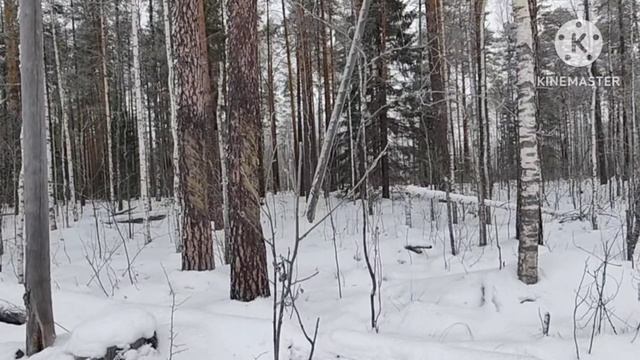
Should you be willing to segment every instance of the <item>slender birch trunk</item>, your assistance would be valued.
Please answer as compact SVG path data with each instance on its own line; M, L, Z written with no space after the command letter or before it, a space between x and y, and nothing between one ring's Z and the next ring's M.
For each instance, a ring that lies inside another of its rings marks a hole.
M48 103L46 90L45 92L44 99L44 107L45 131L47 163L47 190L49 230L53 231L57 229L56 219L55 198L55 164L53 156L55 144L53 141L51 133L51 124L49 120L48 108L47 103ZM43 89L46 89L46 78L43 84Z
M597 85L593 85L590 108L591 143L591 188L592 192L591 197L591 221L593 231L598 229L597 214L597 202L599 185L597 184L598 178L598 127L597 110L599 99ZM585 20L590 21L590 16L589 1L585 0L584 4ZM596 68L595 63L589 67L588 72L590 77L594 77Z
M533 29L531 25L530 7L535 7L535 0L513 0L513 7L517 27L516 31L517 53L519 62L517 83L518 87L518 111L520 148L521 184L519 191L521 192L521 203L520 210L521 226L518 259L518 278L526 284L535 284L538 280L538 238L539 234L540 189L541 173L537 142L536 126L535 75L534 42Z
M18 188L16 201L17 203L17 210L15 218L15 237L16 259L15 269L19 284L24 284L25 277L24 276L24 248L25 244L24 239L24 163L23 160L18 176ZM20 143L24 144L24 126L23 126L20 133ZM21 158L24 159L24 147L21 145Z
M105 121L106 119L108 165L109 173L109 194L108 198L110 203L114 204L116 199L115 186L115 173L113 153L112 132L112 124L110 104L109 93L109 86L107 66L106 44L107 38L104 9L104 0L101 0L100 5L100 17L99 15L100 27L101 53L101 72L103 91L104 111Z
M174 62L173 58L171 36L171 26L169 18L169 13L168 0L162 0L163 12L163 18L165 38L165 47L168 70L168 80L167 78L170 110L170 123L173 140L173 151L172 155L173 171L173 191L172 212L174 217L175 225L174 235L175 241L176 252L182 251L182 221L181 217L182 211L180 181L179 148L177 122L177 108L175 94Z
M147 153L148 131L143 104L142 94L140 60L139 35L139 25L140 19L139 14L140 4L140 0L131 0L131 17L132 31L131 35L133 56L133 69L132 67L134 93L137 130L139 159L140 177L140 201L142 204L144 213L143 228L145 243L150 243L151 241L149 218L150 202L149 196L148 179Z
M592 192L591 197L591 222L593 230L598 230L597 213L597 202L599 185L598 184L598 159L597 142L596 119L596 109L598 98L597 92L598 92L596 85L592 86L592 92L590 109L591 141L591 188ZM590 78L593 73L590 68L589 73Z
M74 222L78 221L78 212L76 196L73 155L72 151L71 128L69 123L69 119L66 107L65 84L63 79L57 42L57 34L55 24L55 19L52 13L51 29L57 80L58 85L57 88L61 111L63 140L67 156L66 169L68 180L68 189L65 188L65 194L67 197L69 203L71 203L73 220Z

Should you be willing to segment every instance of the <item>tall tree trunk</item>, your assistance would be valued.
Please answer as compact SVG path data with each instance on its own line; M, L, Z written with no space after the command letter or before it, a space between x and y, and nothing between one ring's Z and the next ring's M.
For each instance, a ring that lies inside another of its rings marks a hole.
M376 62L377 78L378 82L376 90L376 110L378 125L378 151L384 151L380 160L380 176L382 191L382 197L386 199L390 199L390 185L389 158L386 151L388 143L387 84L388 70L386 55L386 47L388 28L387 13L386 15L385 1L381 1L378 7L379 34L378 39L378 59Z
M476 89L476 113L478 138L477 155L476 178L478 193L479 203L483 202L487 197L487 157L486 153L487 149L486 140L487 135L485 123L487 122L486 113L486 88L484 85L484 79L486 70L485 57L485 0L475 0L474 5L475 43L475 76L474 80ZM479 206L478 211L479 222L487 224L489 218L488 207ZM487 245L486 233L486 229L481 223L480 228L480 246Z
M76 198L75 178L74 169L74 164L72 148L72 129L70 125L66 104L65 88L57 43L57 35L55 22L54 11L52 11L51 29L57 80L57 84L58 96L60 104L60 111L62 119L62 125L63 141L65 146L65 150L67 158L66 165L66 172L68 179L68 189L65 189L65 196L71 206L73 221L78 221L78 210Z
M22 100L24 132L23 153L25 197L26 260L25 305L27 310L26 343L27 356L30 356L54 344L55 334L51 295L49 227L47 213L48 204L47 187L47 152L46 139L45 98L45 86L42 12L40 0L22 0L20 12L20 32L21 66L23 73L21 81L23 95Z
M44 116L46 129L45 129L47 164L47 172L48 218L49 230L53 231L57 229L56 219L55 186L56 183L55 178L55 142L53 141L52 128L53 126L55 130L54 124L49 115L48 95L47 91L46 72L43 87L45 89L44 98Z
M25 230L24 195L24 164L22 160L19 172L17 174L17 189L16 200L17 206L15 220L15 235L16 257L16 275L20 284L24 284L25 280L25 269L24 265L25 261L25 245L24 234ZM24 123L20 132L20 143L24 144ZM24 159L24 146L21 146L21 159Z
M5 57L6 79L5 77L6 89L6 108L8 119L11 140L17 136L21 136L21 103L19 51L19 33L17 15L18 17L18 5L17 0L4 0L4 21ZM15 209L17 214L19 206L17 185L21 166L21 159L16 160L13 169L13 173L16 192L12 195L15 201ZM17 154L20 149L20 141L10 148L12 154Z
M171 30L172 48L175 59L175 82L177 113L180 175L181 179L183 215L182 230L182 270L212 270L214 266L213 243L208 201L208 187L209 173L207 154L208 147L205 130L212 118L208 113L211 93L207 49L204 6L203 0L184 0L179 2L171 1L170 8L173 25Z
M231 276L230 297L235 300L250 301L261 296L269 296L269 282L267 270L266 250L260 220L260 201L258 180L255 175L259 172L259 149L261 130L259 87L259 69L257 60L258 48L258 17L256 0L229 0L228 4L229 68L229 130L230 134L229 165L229 186L230 212Z
M107 36L105 22L105 12L104 14L105 1L101 0L100 5L100 14L99 18L100 28L100 47L101 69L103 99L104 113L106 124L107 153L109 178L109 190L108 199L110 203L114 204L116 195L115 188L116 183L115 178L115 171L113 153L111 108L109 97L109 86L107 66L107 56L106 52L107 42Z
M174 58L172 54L171 27L169 12L168 0L162 0L166 58L168 69L168 80L167 78L169 101L171 134L173 139L172 161L173 167L173 191L172 210L175 223L174 234L176 251L181 252L183 247L182 240L182 200L180 182L180 165L178 129L177 118L177 108L174 84L175 80L174 71Z
M218 88L218 80L221 75L219 67L219 63L223 61L224 43L224 32L222 28L222 10L218 4L219 0L207 0L205 3L205 21L206 25L205 40L208 44L207 49L207 61L209 68L209 89L210 93L207 95L208 105L207 115L211 118L207 121L206 138L207 143L208 175L210 178L208 182L209 192L208 200L210 216L216 230L221 230L224 228L223 201L221 174L221 156L218 132L219 132L217 117L219 116L218 111L218 103L220 95Z
M518 257L518 278L526 284L535 284L538 280L538 249L540 198L540 189L541 173L537 141L536 126L535 77L534 41L533 29L531 25L531 9L536 7L536 0L514 0L513 9L517 25L516 32L518 66L518 109L521 179L521 203L519 208L521 223Z
M144 213L143 228L145 243L150 243L151 241L149 218L150 202L148 182L148 163L147 159L148 141L148 131L143 104L142 93L140 58L139 33L139 27L140 19L139 15L140 5L140 0L131 0L131 21L132 31L131 35L133 58L133 65L132 69L133 79L133 94L135 105L137 129L140 179L140 201L142 204Z
M442 189L446 188L446 179L449 173L449 161L447 105L445 95L446 88L443 79L445 75L445 60L443 54L444 48L442 43L444 36L441 34L442 28L440 12L442 11L442 5L441 0L427 0L425 3L427 18L427 32L429 47L429 56L431 88L431 101L435 119L427 122L427 134L430 147L431 159L432 177L432 183Z
M599 185L597 185L598 173L598 168L601 168L603 164L598 164L599 155L598 132L602 133L602 129L599 90L597 85L593 85L590 109L591 139L591 221L593 230L598 230L597 213L597 202ZM590 17L589 0L584 0L584 4L585 20L589 21ZM598 75L596 66L594 62L588 71L590 77ZM600 146L602 151L604 151L604 146Z
M268 107L268 114L270 125L271 149L271 171L272 189L274 193L278 193L280 186L278 156L278 148L275 105L275 86L273 70L273 62L271 32L270 9L270 2L267 0L266 28L267 38L267 88L268 93L267 97Z
M293 167L294 171L291 171L292 174L296 174L295 170L299 161L299 152L296 116L296 104L293 87L293 75L291 55L291 49L288 28L289 30L285 2L285 0L281 0L282 13L283 21L282 20L284 34L285 48L287 63L287 86L290 103L290 112L292 129L293 149L294 156ZM294 179L294 184L297 183L297 179ZM295 178L295 175L292 176Z

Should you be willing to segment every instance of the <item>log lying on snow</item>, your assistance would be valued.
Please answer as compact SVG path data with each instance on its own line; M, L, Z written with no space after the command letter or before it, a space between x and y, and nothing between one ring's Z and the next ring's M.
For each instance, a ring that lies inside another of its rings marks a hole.
M130 217L132 218L126 217L115 217L115 222L119 223L123 223L142 224L144 221L144 217ZM161 214L157 215L150 215L149 217L149 221L157 221L165 219L168 216L165 214ZM108 222L104 222L109 225L113 224L113 222L109 221Z
M425 250L432 249L432 246L430 245L406 245L404 248L417 254L422 254L424 249Z
M447 202L447 193L444 191L433 190L415 186L406 186L405 191L408 195L430 199L434 199L440 202ZM478 205L478 199L476 196L472 196L450 193L449 196L450 201L460 204L473 205ZM484 204L489 207L517 211L517 204L508 202L497 201L488 199L484 199ZM551 209L542 207L542 213L556 217L566 216L568 212L561 212Z
M135 212L131 211L136 208L132 208L125 211L120 214L115 214L104 221L104 223L111 226L114 222L119 223L130 224L140 224L144 223L144 214L141 212ZM159 209L161 210L156 210L149 213L149 221L157 221L165 219L167 217L166 210Z
M19 307L9 303L0 300L0 322L9 324L14 325L22 325L26 323L26 311Z

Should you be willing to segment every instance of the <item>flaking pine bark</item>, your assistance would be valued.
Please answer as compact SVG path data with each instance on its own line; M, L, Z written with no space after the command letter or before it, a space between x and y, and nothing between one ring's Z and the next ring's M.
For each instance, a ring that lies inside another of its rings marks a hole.
M170 1L172 53L175 57L174 86L176 105L177 137L178 142L180 186L179 186L182 209L182 270L213 270L214 264L212 230L209 216L208 195L208 171L206 153L207 143L205 130L209 121L215 121L206 110L211 101L207 97L211 95L208 63L203 0Z
M133 66L132 70L133 78L133 92L136 117L140 176L140 201L142 205L144 213L143 228L145 243L150 243L151 241L149 218L150 205L148 181L148 166L147 161L148 137L148 130L142 96L139 36L139 28L140 18L139 14L140 6L140 0L131 0L131 4L130 8L131 14L131 34Z
M513 0L513 9L517 26L516 35L517 56L519 65L517 73L518 97L518 109L521 179L521 184L519 190L521 194L521 202L520 211L521 225L518 255L518 276L521 281L527 284L535 284L538 280L538 240L540 203L539 199L540 193L541 172L536 133L537 127L536 119L535 82L534 37L531 22L530 8L535 8L536 0Z
M259 181L255 175L259 173L259 163L261 128L259 86L258 43L258 16L256 0L228 0L229 80L229 164L230 235L231 253L231 280L230 293L231 299L247 301L270 294L265 245L260 219Z

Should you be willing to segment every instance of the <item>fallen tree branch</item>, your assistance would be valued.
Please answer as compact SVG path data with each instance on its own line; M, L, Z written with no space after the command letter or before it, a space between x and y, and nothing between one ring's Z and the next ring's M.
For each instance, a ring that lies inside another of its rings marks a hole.
M404 248L417 254L422 254L424 249L425 250L432 249L432 246L430 245L406 245Z
M126 218L115 218L115 222L118 223L124 223L141 224L145 221L143 217L137 217L135 218L130 218L132 219ZM165 214L162 214L158 215L153 215L149 216L148 221L157 221L165 219L167 215ZM110 225L114 224L112 223L114 222L108 221L104 223L108 225Z
M433 190L415 186L406 186L405 189L406 194L413 197L418 197L437 200L440 202L444 202L451 201L459 204L472 205L478 205L478 198L474 196L450 193L450 199L447 201L447 193L444 191ZM498 201L487 199L484 200L484 205L495 208L509 210L517 211L517 205L514 203ZM547 208L542 208L542 213L556 217L561 217L566 216L569 212L562 212Z

